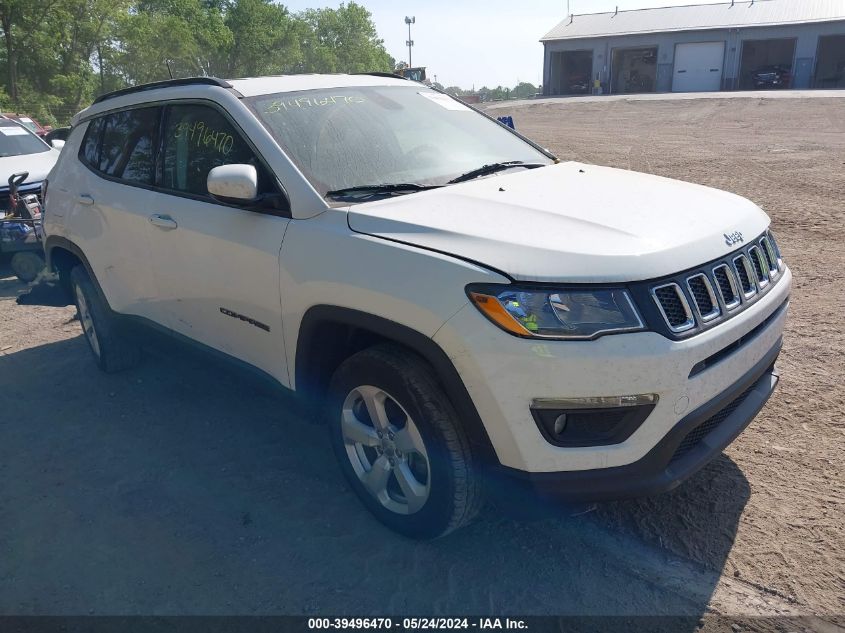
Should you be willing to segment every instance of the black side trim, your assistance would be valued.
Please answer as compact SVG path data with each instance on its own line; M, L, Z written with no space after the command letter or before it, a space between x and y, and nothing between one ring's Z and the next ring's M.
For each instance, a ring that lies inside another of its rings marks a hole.
M777 385L778 377L773 367L782 347L782 339L778 341L765 356L732 386L679 421L653 449L637 462L617 467L579 471L537 473L522 471L502 466L497 470L502 488L531 489L550 496L571 501L595 501L648 496L672 490L721 453L750 423L763 407ZM747 390L747 395L730 415L691 449L678 459L672 460L678 448L690 432L739 398Z
M470 440L480 451L480 457L488 464L498 464L498 460L481 419L463 381L446 353L429 337L408 327L387 319L356 310L330 305L319 305L311 308L304 314L299 330L295 363L295 381L296 391L315 398L321 395L317 382L320 375L321 354L315 352L334 343L321 335L321 329L328 325L338 324L360 329L391 340L407 347L425 359L434 369L446 393L463 423Z
M230 83L224 80L212 77L188 77L148 83L130 87L110 92L100 96L94 100L93 104L97 104L111 99L130 94L168 87L191 85L207 85L220 87L228 89L234 88Z

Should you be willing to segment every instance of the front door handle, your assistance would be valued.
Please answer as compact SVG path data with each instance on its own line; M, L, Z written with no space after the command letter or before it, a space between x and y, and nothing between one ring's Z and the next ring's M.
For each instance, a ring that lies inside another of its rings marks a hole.
M77 199L78 203L86 206L90 206L94 204L94 198L87 194L79 194Z
M151 224L164 230L173 230L177 228L178 224L174 219L167 215L152 214L149 218Z

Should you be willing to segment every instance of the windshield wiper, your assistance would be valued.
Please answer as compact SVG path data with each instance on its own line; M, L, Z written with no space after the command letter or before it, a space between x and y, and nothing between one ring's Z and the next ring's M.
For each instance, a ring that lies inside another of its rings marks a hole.
M449 181L449 184L456 184L515 167L521 167L530 169L547 166L543 163L528 163L523 161L515 160L511 161L498 162L484 165L478 168L465 173Z
M330 191L326 193L326 197L343 200L357 200L408 194L441 187L444 185L424 185L413 183L392 183L390 184L366 185L354 186Z

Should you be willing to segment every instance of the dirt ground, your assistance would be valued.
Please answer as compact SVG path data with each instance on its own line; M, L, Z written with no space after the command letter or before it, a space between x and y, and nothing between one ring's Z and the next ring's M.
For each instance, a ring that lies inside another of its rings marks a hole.
M573 100L512 108L517 128L563 158L655 173L726 189L754 200L772 216L774 229L795 278L778 391L756 421L722 456L675 492L653 499L605 504L578 516L550 508L542 518L514 519L489 508L475 525L440 541L414 544L387 531L364 512L336 469L323 427L311 424L297 403L196 354L156 344L138 370L106 376L93 367L72 308L17 304L16 299L28 290L0 266L0 613L5 614L512 614L739 615L817 614L818 630L826 630L832 615L845 613L845 483L842 454L845 447L845 335L842 331L845 277L837 271L845 262L845 99L744 99L578 103Z

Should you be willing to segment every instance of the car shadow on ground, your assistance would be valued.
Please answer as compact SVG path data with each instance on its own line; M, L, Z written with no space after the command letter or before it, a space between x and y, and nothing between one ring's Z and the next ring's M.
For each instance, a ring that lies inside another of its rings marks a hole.
M3 388L0 430L0 611L7 614L422 614L549 614L702 615L718 582L750 491L743 474L729 458L722 456L675 493L648 500L607 504L577 517L548 507L543 518L517 521L489 508L472 526L434 542L412 542L387 531L363 509L337 469L324 426L314 424L296 398L270 390L229 366L184 348L155 345L140 368L111 376L98 372L81 335L70 339L0 356L0 375L10 378Z

